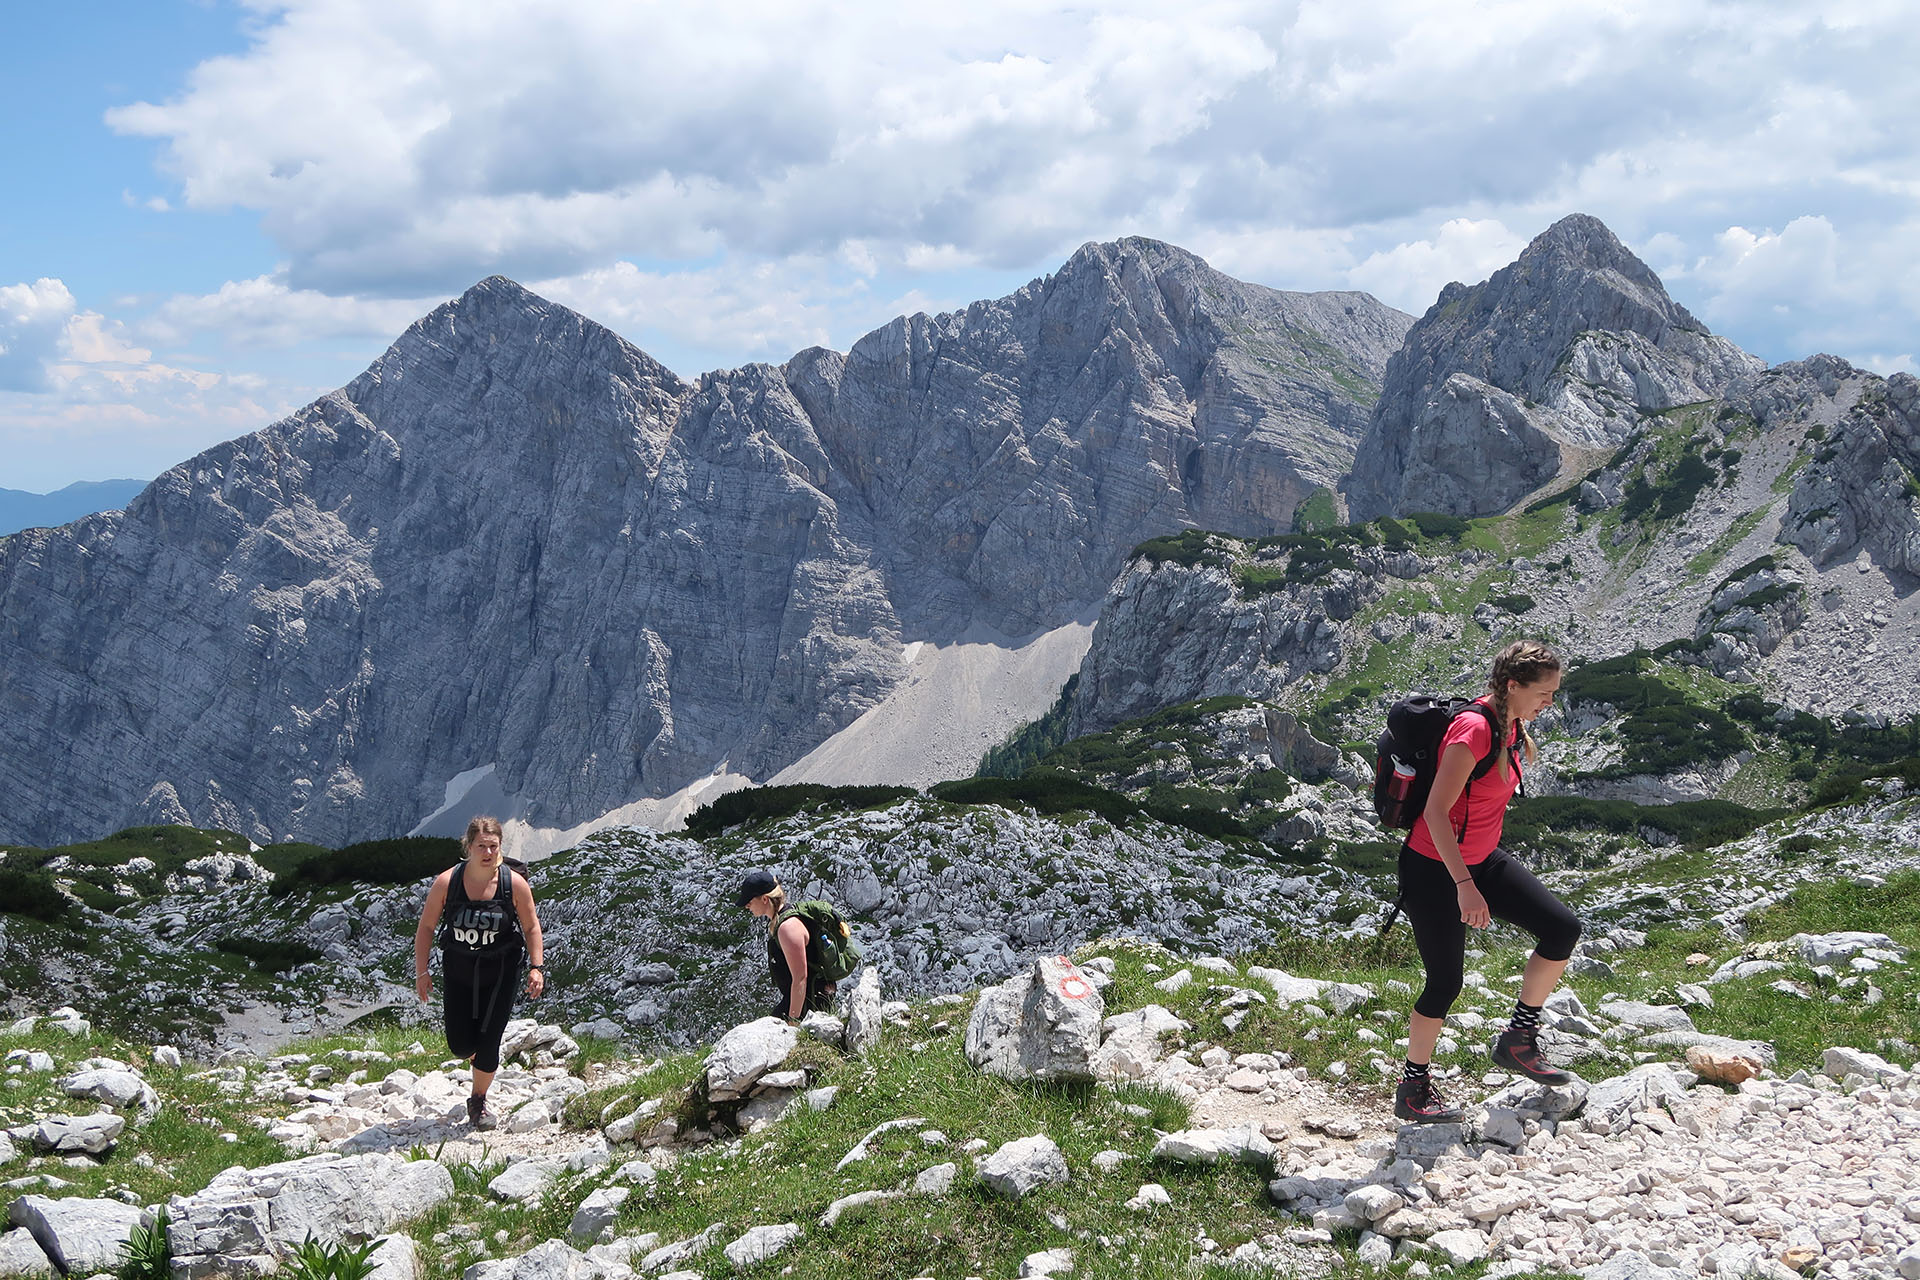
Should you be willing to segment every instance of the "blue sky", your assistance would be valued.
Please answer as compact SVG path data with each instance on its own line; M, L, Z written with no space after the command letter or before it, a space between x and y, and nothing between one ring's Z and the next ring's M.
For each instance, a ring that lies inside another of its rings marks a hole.
M151 475L216 442L258 428L354 376L416 316L488 274L501 271L612 326L684 375L851 341L897 314L995 296L1050 270L1083 241L1144 233L1185 245L1232 274L1284 289L1360 288L1418 314L1449 279L1483 280L1554 219L1576 209L1605 219L1707 324L1772 362L1828 350L1883 372L1916 368L1920 334L1920 37L1903 3L1343 0L1095 4L974 3L958 13L868 0L527 5L517 0L78 0L7 7L0 215L0 487L45 491L76 480Z

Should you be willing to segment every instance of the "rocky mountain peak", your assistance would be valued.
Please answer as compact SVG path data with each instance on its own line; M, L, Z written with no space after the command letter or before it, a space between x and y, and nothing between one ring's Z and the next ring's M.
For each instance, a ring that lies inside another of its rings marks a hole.
M1051 631L1085 616L1138 542L1194 524L1264 535L1286 528L1295 506L1345 472L1387 359L1412 319L1361 295L1290 294L1232 280L1172 245L1131 240L1088 246L1054 275L955 312L894 319L852 347L682 380L613 332L502 277L490 277L416 322L362 376L283 421L172 470L114 528L53 530L33 543L0 541L0 667L21 714L0 722L0 838L94 835L146 820L217 825L264 840L401 832L460 802L558 830L691 787L721 770L761 781L790 766L892 694L914 642L946 643L978 624L1009 638ZM83 768L45 770L38 743L64 741Z
M1575 213L1538 235L1517 260L1478 285L1450 284L1408 334L1406 345L1389 361L1380 398L1347 484L1350 512L1357 519L1415 509L1482 515L1502 510L1576 466L1589 452L1612 448L1632 432L1644 415L1723 394L1765 366L1707 329L1669 296L1659 278L1597 218Z

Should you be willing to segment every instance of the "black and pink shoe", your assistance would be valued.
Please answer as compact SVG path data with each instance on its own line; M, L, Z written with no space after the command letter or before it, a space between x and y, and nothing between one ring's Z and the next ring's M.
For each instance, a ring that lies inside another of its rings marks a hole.
M1530 1030L1522 1031L1509 1028L1496 1039L1490 1051L1491 1060L1497 1065L1522 1075L1536 1082L1549 1085L1565 1084L1572 1079L1571 1073L1554 1066L1545 1059L1537 1046L1537 1031Z
M1402 1078L1396 1089L1393 1113L1401 1120L1417 1123L1446 1124L1462 1122L1463 1114L1460 1109L1449 1106L1442 1100L1429 1077Z

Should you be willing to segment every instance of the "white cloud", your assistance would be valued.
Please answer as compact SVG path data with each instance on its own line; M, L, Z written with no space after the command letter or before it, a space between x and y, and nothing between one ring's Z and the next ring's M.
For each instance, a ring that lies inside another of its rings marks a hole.
M215 373L155 359L153 351L132 341L126 324L95 311L81 310L63 281L46 278L27 284L0 286L0 456L7 460L0 484L29 489L54 489L84 474L89 478L151 474L217 441L264 426L311 396L305 390L251 376Z
M218 334L235 347L290 347L315 340L342 337L391 339L443 299L436 297L414 299L366 298L290 288L282 271L242 281L229 281L209 295L175 295L160 303L141 323L142 331L161 343L178 344L204 333Z
M1794 217L1778 229L1727 226L1707 240L1694 260L1671 271L1669 283L1674 292L1698 296L1690 303L1709 324L1729 331L1764 316L1779 335L1787 358L1825 351L1849 355L1855 362L1884 373L1905 368L1912 357L1888 353L1887 343L1918 340L1911 303L1920 289L1920 220L1891 225L1840 225L1822 214Z
M242 353L257 371L323 346L361 353L484 275L501 270L619 330L685 374L850 341L900 311L949 309L1052 269L1083 241L1144 233L1185 245L1234 275L1287 289L1361 288L1418 315L1448 280L1483 280L1557 217L1579 210L1605 219L1703 320L1770 360L1833 349L1882 370L1910 366L1920 343L1920 78L1920 32L1897 0L1287 0L1194 0L1175 15L1162 0L1112 0L1090 7L1002 0L935 8L869 0L729 0L719 5L526 5L518 0L254 0L246 49L199 64L170 98L109 112L114 129L160 141L164 195L136 177L122 201L178 220L209 209L253 212L282 266L211 290L84 310L56 279L0 288L0 381L13 423L110 422L166 433L203 414L206 432L255 429L303 399L334 363L247 378L202 373Z
M1528 237L1514 233L1496 219L1473 220L1464 218L1446 221L1432 238L1399 244L1391 249L1374 253L1347 273L1352 285L1415 315L1425 312L1448 282L1477 283L1512 261L1525 247Z
M30 391L43 389L50 384L49 364L59 352L75 307L75 299L61 280L43 277L33 282L0 287L0 390Z
M250 48L200 64L175 98L111 111L117 130L160 139L178 205L255 210L288 264L277 280L293 293L413 298L454 292L496 269L528 280L577 276L631 261L658 275L726 262L841 259L840 276L972 266L1044 271L1085 239L1144 232L1331 284L1350 268L1414 312L1432 301L1421 290L1490 265L1459 227L1508 227L1515 242L1574 209L1599 214L1632 243L1670 234L1677 264L1705 256L1707 239L1732 224L1785 226L1798 216L1827 215L1847 238L1910 214L1920 195L1920 78L1909 73L1920 39L1895 3L1720 3L1715 0L1452 0L1206 0L1173 17L1157 0L1112 0L1093 9L1002 0L941 8L843 0L741 0L718 6L526 5L510 0L394 5L383 0L263 0Z

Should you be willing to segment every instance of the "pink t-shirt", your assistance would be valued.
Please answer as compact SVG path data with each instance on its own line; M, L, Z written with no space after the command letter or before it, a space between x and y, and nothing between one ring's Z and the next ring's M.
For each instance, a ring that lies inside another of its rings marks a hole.
M1483 777L1471 780L1453 806L1449 818L1453 831L1461 833L1459 844L1464 863L1471 865L1484 861L1499 843L1506 807L1521 782L1519 755L1510 753L1508 774L1504 778L1497 760ZM1492 728L1487 718L1478 712L1466 711L1453 718L1441 743L1441 757L1455 743L1465 744L1477 762L1486 755L1492 744ZM1406 841L1415 851L1437 860L1440 856L1423 815L1415 823ZM1509 746L1518 741L1520 726L1516 720L1510 728Z

